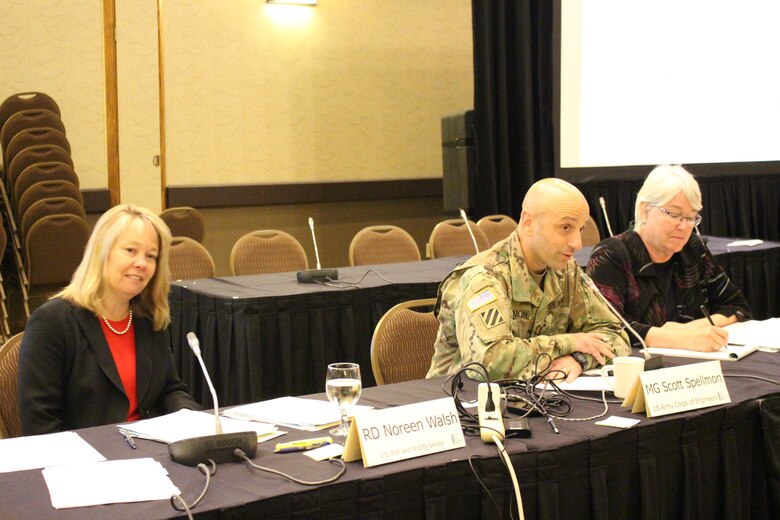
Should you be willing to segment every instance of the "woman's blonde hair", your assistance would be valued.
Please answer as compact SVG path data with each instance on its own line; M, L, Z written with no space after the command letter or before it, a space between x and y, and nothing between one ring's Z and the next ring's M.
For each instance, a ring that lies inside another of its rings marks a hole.
M670 202L678 193L682 192L695 212L699 212L702 208L701 193L698 183L686 169L680 165L661 165L654 168L647 177L637 195L635 206L635 213L634 230L639 232L645 224L644 214L646 206L662 206Z
M158 237L158 250L155 273L143 291L131 300L131 306L135 315L152 318L154 330L161 330L170 323L170 313L168 299L170 287L170 275L168 257L172 234L166 224L156 215L145 207L123 204L114 207L103 214L97 222L87 243L83 258L73 274L70 284L55 296L65 299L98 315L106 313L102 301L105 289L106 268L110 252L118 239L137 218L154 227Z

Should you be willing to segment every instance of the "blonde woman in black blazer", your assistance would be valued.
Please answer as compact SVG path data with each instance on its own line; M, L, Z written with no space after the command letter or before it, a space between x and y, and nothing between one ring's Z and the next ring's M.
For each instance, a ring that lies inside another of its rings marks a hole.
M98 221L86 247L84 256L69 285L61 292L34 312L28 322L20 351L19 368L19 405L23 434L28 435L55 432L138 419L173 412L183 408L199 409L198 405L188 394L176 371L170 346L168 294L170 285L168 254L171 237L167 226L148 209L129 205L119 205L106 212Z

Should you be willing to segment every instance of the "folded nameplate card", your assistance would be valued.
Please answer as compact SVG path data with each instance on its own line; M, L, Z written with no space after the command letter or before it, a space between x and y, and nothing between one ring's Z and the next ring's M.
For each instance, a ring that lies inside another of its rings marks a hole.
M466 446L457 412L451 397L436 400L379 410L372 410L355 415L345 442L342 458L347 462L363 459L364 468L453 449Z
M645 412L648 417L655 417L723 404L730 403L731 401L719 361L710 361L640 373L637 383L623 402L623 406L630 406L633 413Z

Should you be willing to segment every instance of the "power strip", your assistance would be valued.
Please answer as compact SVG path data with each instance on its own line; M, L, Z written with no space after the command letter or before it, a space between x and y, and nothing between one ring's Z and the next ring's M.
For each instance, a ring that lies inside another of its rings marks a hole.
M481 437L484 442L492 442L492 436L497 435L500 440L505 439L505 433L500 401L501 393L499 385L495 383L480 383L478 387L478 415L480 427L480 433Z

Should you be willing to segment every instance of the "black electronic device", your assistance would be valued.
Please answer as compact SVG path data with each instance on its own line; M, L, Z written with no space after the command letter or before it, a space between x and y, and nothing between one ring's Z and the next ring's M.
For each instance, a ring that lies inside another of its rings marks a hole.
M316 263L317 269L308 269L297 273L296 278L299 283L312 283L332 281L338 279L338 271L335 269L322 269L320 262L316 237L314 230L314 223L313 218L309 217L308 222L310 228L315 254Z
M257 431L251 431L223 434L219 415L219 407L216 393L202 358L198 339L193 332L188 332L187 337L188 344L199 362L204 374L214 402L215 428L217 434L180 440L169 444L169 453L173 461L184 465L193 466L212 460L216 463L231 462L237 462L242 459L234 454L234 450L240 449L252 458L256 455L257 447Z
M531 430L528 418L524 417L508 419L504 419L505 433L507 438L531 438Z

